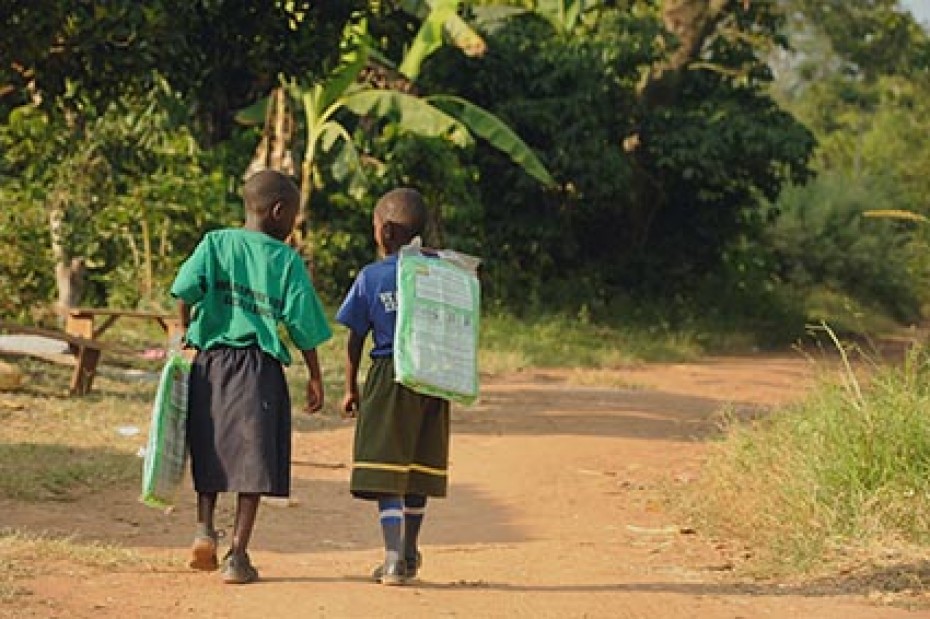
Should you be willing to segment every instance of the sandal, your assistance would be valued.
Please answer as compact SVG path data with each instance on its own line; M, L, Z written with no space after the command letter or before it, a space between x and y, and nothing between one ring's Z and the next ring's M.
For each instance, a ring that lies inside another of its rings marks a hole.
M202 533L195 536L191 549L191 559L188 566L193 569L205 571L214 571L218 569L219 565L217 558L217 551L218 539L222 537L224 532L215 530L205 534Z

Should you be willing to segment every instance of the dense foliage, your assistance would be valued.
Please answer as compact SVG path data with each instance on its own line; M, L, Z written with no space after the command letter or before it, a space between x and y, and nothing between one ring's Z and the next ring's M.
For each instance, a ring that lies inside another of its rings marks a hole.
M342 150L320 151L312 178L313 270L318 286L331 301L339 297L360 265L373 258L369 213L380 192L402 183L421 188L439 217L437 241L484 257L487 302L508 311L566 310L600 318L638 298L680 317L697 314L762 321L785 320L785 308L821 286L884 307L901 320L920 313L925 256L908 225L862 220L863 210L895 207L924 213L928 171L926 140L928 37L893 0L878 0L852 12L848 3L661 0L464 3L455 18L475 29L465 37L486 47L483 55L447 45L426 59L415 76L401 77L393 68L417 42L418 27L441 2L310 2L278 0L262 7L227 1L89 2L8 2L8 34L0 43L0 125L0 281L7 290L0 313L25 316L55 299L55 264L80 258L87 267L82 303L164 306L166 283L204 230L237 222L242 215L237 190L262 128L235 124L235 114L268 94L283 78L311 89L345 58L347 24L364 38L384 75L364 78L420 96L457 95L494 113L532 148L557 184L547 187L483 140L467 143L411 134L397 118L334 115L360 156L353 165ZM292 147L298 163L306 145L299 129Z

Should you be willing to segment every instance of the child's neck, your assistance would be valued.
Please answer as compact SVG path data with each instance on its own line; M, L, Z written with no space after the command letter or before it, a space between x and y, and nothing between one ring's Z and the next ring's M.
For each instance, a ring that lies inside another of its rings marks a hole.
M248 230L265 234L271 236L275 236L270 229L265 225L267 221L252 217L247 217L242 227Z
M393 241L386 243L386 245L381 247L380 249L383 256L386 257L398 254L401 248L409 244L414 239L410 238L402 241L394 242Z

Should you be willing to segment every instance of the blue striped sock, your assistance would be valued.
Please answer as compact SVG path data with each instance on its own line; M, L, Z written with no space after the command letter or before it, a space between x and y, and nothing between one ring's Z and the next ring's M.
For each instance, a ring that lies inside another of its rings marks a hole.
M384 541L386 562L395 562L403 558L401 553L403 542L404 514L404 503L402 497L393 495L378 498L379 519Z

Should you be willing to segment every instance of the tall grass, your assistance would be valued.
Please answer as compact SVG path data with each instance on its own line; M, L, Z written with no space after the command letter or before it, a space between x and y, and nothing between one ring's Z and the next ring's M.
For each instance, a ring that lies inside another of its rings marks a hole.
M752 547L763 569L779 571L804 570L831 560L842 560L844 554L876 544L897 546L930 542L930 350L914 347L900 367L875 367L862 388L850 369L843 384L825 382L801 403L753 422L730 424L724 438L713 450L701 479L683 496L683 505L711 534L740 539Z

